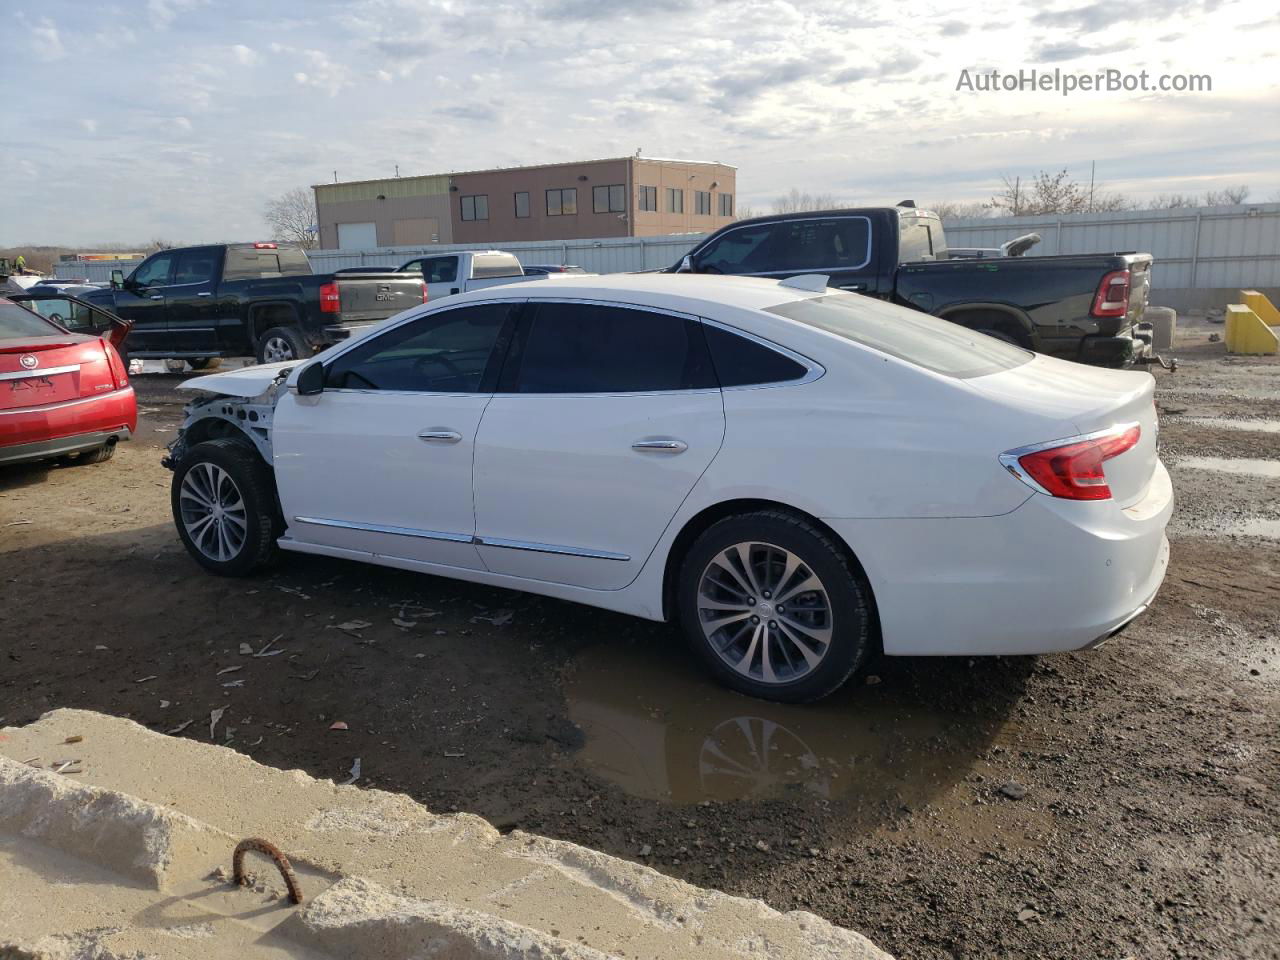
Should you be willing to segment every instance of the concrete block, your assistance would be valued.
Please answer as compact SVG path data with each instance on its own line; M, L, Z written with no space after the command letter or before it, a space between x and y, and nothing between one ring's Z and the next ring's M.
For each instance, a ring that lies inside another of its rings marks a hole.
M1173 344L1176 334L1176 327L1177 313L1173 308L1158 306L1147 306L1141 319L1146 322L1150 322L1153 327L1153 351L1159 352L1172 350Z
M1266 324L1273 327L1280 326L1280 312L1265 293L1255 290L1241 290L1241 296L1245 306L1247 306Z
M1231 304L1226 309L1225 341L1229 353L1257 355L1274 355L1280 352L1280 338L1274 330L1260 319L1256 313L1244 304Z

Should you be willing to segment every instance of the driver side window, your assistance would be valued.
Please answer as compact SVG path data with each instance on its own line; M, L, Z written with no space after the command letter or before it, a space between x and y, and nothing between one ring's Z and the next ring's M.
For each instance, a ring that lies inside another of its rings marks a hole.
M698 255L696 266L697 272L712 272L724 274L741 274L767 270L769 266L762 260L773 225L767 224L754 227L747 227L730 231L714 242Z
M327 370L326 388L412 392L479 393L497 378L496 366L501 362L501 351L496 349L502 332L517 305L510 303L490 303L456 308L422 317L375 337L338 358Z
M138 286L154 286L163 285L169 282L174 257L170 253L156 256L142 264L133 275L132 279Z

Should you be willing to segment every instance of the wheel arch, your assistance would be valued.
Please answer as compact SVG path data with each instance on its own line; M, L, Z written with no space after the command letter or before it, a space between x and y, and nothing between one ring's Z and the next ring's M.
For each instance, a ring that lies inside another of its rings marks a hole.
M1035 324L1024 311L1013 305L997 302L966 302L945 307L937 312L938 317L973 330L988 328L1000 329L1018 338L1024 346L1034 349L1039 340Z
M286 300L256 302L249 307L248 324L251 344L256 348L261 337L268 329L278 326L301 326L301 315L296 304Z
M862 580L868 595L877 652L882 649L882 645L878 607L873 587L865 569L852 546L833 528L811 513L779 501L754 498L739 498L722 501L706 507L688 519L673 540L666 556L662 585L662 607L664 620L670 622L675 619L677 607L676 591L680 567L690 548L700 535L720 520L733 516L768 510L784 512L812 524L840 545L852 565Z

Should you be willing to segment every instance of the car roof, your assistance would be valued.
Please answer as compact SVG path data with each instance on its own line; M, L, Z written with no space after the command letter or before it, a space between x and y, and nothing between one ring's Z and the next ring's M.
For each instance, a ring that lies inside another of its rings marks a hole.
M780 281L760 278L699 274L560 274L554 278L489 287L448 298L451 303L500 299L588 299L607 300L696 312L700 305L710 304L753 310L763 310L779 304L820 295L813 292L783 285Z

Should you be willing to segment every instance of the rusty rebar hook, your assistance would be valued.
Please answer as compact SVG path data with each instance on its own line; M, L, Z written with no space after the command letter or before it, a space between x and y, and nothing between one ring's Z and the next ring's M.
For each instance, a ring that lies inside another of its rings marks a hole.
M288 858L273 844L260 838L248 838L238 843L233 855L233 873L235 884L245 887L248 882L244 874L244 856L250 850L261 852L272 859L283 877L293 904L298 905L303 902L303 893Z

